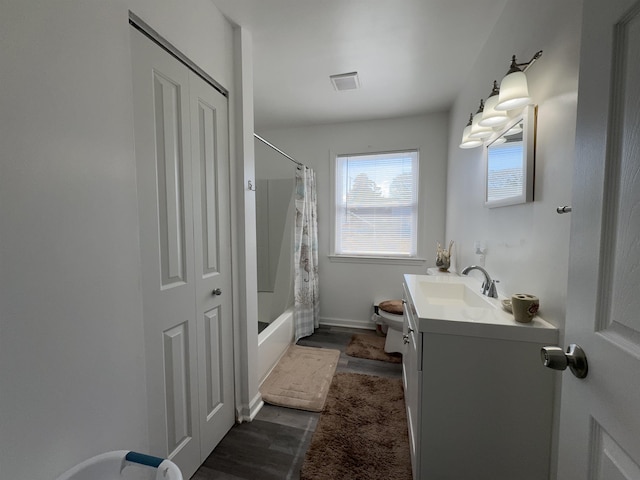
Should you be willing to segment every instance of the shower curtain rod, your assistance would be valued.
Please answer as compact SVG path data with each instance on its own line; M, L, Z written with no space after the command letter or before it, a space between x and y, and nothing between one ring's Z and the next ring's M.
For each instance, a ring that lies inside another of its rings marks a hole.
M301 167L305 167L304 163L299 162L289 155L257 134L255 133L254 132L254 137L262 142L271 148L287 158Z

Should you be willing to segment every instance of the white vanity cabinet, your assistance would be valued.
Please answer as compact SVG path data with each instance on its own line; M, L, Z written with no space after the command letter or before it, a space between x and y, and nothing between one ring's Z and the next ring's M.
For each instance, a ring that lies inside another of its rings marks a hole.
M481 308L455 304L454 298L447 305L426 302L420 297L425 290L416 280L417 275L405 275L405 338L408 342L403 361L403 373L414 479L443 480L494 480L498 479L541 480L549 478L553 400L554 372L544 367L540 360L540 349L543 345L556 344L558 335L556 328L537 317L532 324L516 324L511 315L497 308L483 312ZM431 282L451 282L431 279Z

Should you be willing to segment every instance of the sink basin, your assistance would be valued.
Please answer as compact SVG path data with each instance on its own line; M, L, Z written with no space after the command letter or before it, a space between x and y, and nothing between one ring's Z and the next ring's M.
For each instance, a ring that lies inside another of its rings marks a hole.
M529 342L557 342L557 328L537 316L530 323L524 324L515 321L513 315L503 309L500 300L482 296L479 279L463 276L445 276L404 274L404 282L407 304L406 309L408 318L412 317L417 325L417 330L423 333L447 335L457 335Z
M469 322L482 322L491 317L495 317L498 306L498 302L483 295L480 290L480 284L477 279L466 277L451 277L407 274L405 277L409 295L418 317L422 318Z
M419 281L418 288L422 296L424 301L430 305L469 307L482 308L494 308L492 304L479 292L472 290L469 286L464 283L439 283L435 282Z

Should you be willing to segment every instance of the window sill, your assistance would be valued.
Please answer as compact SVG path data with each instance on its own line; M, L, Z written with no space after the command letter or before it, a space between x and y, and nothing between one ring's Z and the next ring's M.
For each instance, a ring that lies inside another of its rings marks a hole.
M328 255L329 260L333 263L352 263L375 264L410 265L408 266L419 265L423 265L427 260L423 258L411 257L381 257L334 255Z

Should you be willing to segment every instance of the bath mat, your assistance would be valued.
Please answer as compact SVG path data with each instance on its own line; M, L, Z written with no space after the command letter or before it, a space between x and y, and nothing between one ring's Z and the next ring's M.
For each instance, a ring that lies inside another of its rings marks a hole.
M340 354L339 350L291 345L273 370L267 377L259 389L264 401L274 405L316 412L322 411L333 375L335 372Z
M334 376L325 407L306 453L300 476L300 480L332 480L339 479L362 480L411 480L412 476L404 396L401 380L353 373L339 373Z
M394 353L389 354L384 351L385 337L381 337L373 334L354 334L345 351L346 354L354 357L384 361L392 363L402 363L402 355Z

